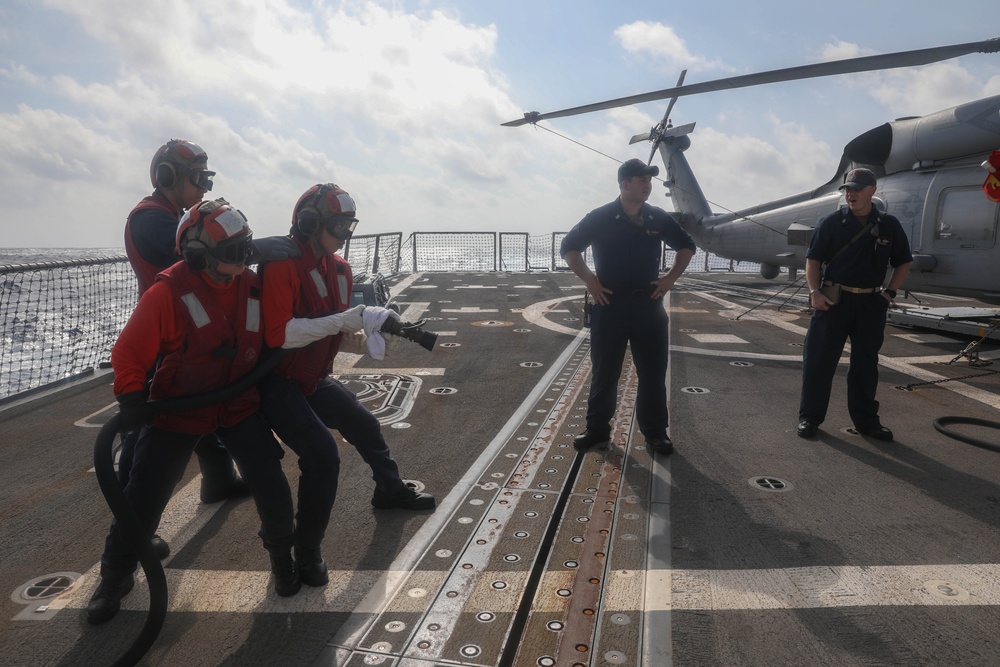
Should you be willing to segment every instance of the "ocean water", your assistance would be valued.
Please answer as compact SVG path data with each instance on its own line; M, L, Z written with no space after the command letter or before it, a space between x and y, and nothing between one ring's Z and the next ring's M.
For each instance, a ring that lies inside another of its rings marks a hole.
M55 261L65 261L78 259L105 258L125 255L124 247L117 248L0 248L0 266L7 265Z
M0 248L0 400L59 381L96 368L110 359L110 348L134 306L136 293L135 278L121 248ZM99 263L60 264L65 262L113 258L111 262Z

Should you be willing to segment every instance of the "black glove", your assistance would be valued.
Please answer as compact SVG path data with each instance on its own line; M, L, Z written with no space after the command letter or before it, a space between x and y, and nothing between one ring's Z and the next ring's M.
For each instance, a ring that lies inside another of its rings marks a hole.
M287 236L273 236L253 240L257 250L257 254L256 261L261 264L271 261L275 261L298 257L302 254L299 246L295 243L293 239Z
M125 393L116 397L119 404L119 413L122 424L122 431L128 433L152 422L154 414L152 409L147 401L147 395L144 389Z

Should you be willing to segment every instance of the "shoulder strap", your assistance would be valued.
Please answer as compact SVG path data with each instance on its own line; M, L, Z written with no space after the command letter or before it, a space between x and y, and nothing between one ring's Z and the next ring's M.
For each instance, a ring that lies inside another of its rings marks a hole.
M869 217L868 223L846 243L826 262L826 267L830 264L845 251L848 247L852 246L855 242L869 231L879 220L879 219L873 206L872 214Z

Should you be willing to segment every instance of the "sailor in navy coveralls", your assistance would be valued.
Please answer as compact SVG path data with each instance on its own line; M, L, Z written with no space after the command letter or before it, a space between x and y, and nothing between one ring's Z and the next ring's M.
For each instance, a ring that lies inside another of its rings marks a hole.
M893 439L892 431L880 423L876 395L878 380L878 355L883 343L887 309L908 273L912 257L906 235L897 219L876 209L871 202L877 189L875 173L861 167L848 172L843 185L847 206L819 221L806 256L806 274L813 311L805 341L797 435L806 438L813 437L826 416L834 376L847 339L852 343L847 381L847 399L850 418L858 432L886 442ZM828 286L840 291L836 303L822 292ZM888 265L893 267L888 285L882 288Z
M618 169L619 198L590 212L563 237L560 252L571 270L585 283L594 303L591 321L591 347L592 375L585 432L574 439L575 448L582 451L609 440L611 420L616 410L617 388L626 349L630 343L638 380L636 415L639 428L652 450L664 454L672 453L672 444L667 434L668 419L665 381L668 361L668 317L663 305L663 298L686 268L696 249L694 241L665 210L645 203L650 194L652 177L659 173L658 167L648 165L637 159L630 159ZM664 243L677 252L674 263L667 273L661 276L659 270ZM582 253L592 247L596 275L587 266Z

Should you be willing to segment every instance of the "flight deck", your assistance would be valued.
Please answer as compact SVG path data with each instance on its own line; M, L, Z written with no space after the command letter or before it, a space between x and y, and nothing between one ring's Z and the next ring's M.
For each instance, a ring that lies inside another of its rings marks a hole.
M323 547L331 584L282 599L274 594L251 500L201 504L196 465L190 465L159 530L173 551L165 561L170 605L160 636L140 665L496 666L881 665L995 665L1000 607L1000 440L992 427L959 425L951 429L996 447L973 446L936 429L933 420L948 416L999 420L998 343L985 340L975 366L955 357L971 340L956 333L888 327L879 390L882 420L897 436L890 444L858 435L846 415L846 356L834 384L829 416L814 440L795 436L803 341L808 319L805 297L778 283L735 273L687 274L669 295L671 456L652 455L634 425L635 370L626 363L610 444L581 454L572 449L572 437L583 430L590 371L582 287L571 273L414 273L389 281L404 320L422 319L439 336L433 352L400 340L383 361L341 354L334 372L375 411L404 477L438 498L435 512L373 511L371 473L350 445L339 438L343 463L336 507ZM5 452L0 560L11 596L0 631L0 653L9 665L111 665L139 635L149 604L143 576L123 602L123 613L104 626L88 626L83 611L96 583L103 540L111 517L93 475L92 449L98 428L115 410L109 375L4 410ZM285 452L285 471L294 488L298 475L294 454ZM932 298L934 306L968 304Z

